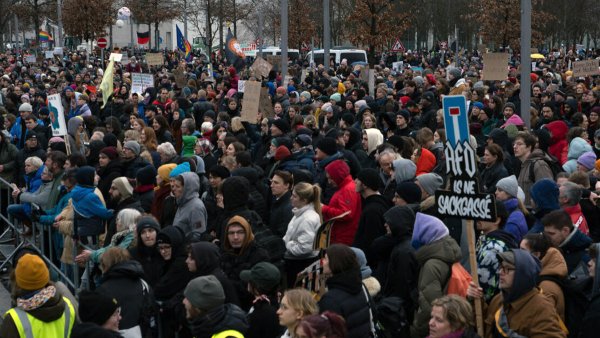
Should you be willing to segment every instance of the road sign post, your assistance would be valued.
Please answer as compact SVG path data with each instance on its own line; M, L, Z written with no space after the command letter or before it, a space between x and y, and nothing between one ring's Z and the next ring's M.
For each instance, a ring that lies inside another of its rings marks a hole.
M444 122L447 139L445 147L446 165L446 173L450 181L450 190L436 190L436 201L438 208L438 213L442 215L461 218L466 220L466 224L472 280L478 285L478 277L475 247L474 220L496 221L496 214L494 194L483 194L479 192L479 184L477 176L477 164L475 160L475 151L469 143L470 138L469 131L468 112L466 108L466 98L460 94L455 96L445 96L443 100ZM483 336L483 320L481 299L477 299L475 305L477 330L479 334Z
M107 39L105 38L98 38L97 42L97 46L102 49L106 48L108 45Z

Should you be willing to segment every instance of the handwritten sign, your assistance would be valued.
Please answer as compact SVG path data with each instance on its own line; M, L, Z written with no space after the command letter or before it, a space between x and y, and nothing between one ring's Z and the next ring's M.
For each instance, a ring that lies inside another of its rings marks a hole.
M146 53L145 58L146 58L146 62L148 66L162 66L164 63L163 54L161 53Z
M142 95L146 89L154 87L154 83L153 74L133 73L131 75L132 82L131 89L131 93L136 93Z
M241 116L242 121L245 121L251 123L256 123L257 118L259 109L261 93L261 83L257 81L246 81L244 85L244 95L242 107Z
M260 57L256 57L255 61L254 62L251 67L254 72L255 75L264 77L266 78L273 67L271 64Z
M584 77L589 76L600 75L599 62L600 60L596 59L590 59L592 60L577 61L573 63L573 77Z
M508 53L484 53L483 56L483 78L486 80L506 80L508 73Z
M48 102L49 116L51 122L52 136L62 136L67 135L67 128L64 113L64 109L62 105L61 96L60 94L52 94L47 97Z

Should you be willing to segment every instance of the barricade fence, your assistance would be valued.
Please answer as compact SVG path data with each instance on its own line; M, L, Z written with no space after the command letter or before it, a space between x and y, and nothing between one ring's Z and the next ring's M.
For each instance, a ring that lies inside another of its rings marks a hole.
M90 262L86 263L86 268L80 277L80 271L81 267L76 263L72 264L67 264L60 261L62 251L57 251L58 247L56 241L56 237L58 230L51 225L45 224L32 220L31 229L31 235L24 236L25 225L7 212L4 206L0 215L0 223L4 224L4 230L0 236L0 243L5 244L14 244L14 249L4 259L0 264L0 271L5 271L10 265L13 269L13 261L16 255L23 250L31 250L37 252L45 262L51 271L51 276L55 276L58 280L66 284L72 292L77 292L83 289L89 289L89 272L91 269ZM17 204L12 195L12 187L10 182L0 178L0 202L3 206L8 205ZM72 251L74 260L80 250L93 250L93 248L86 246L74 237L73 240ZM32 213L40 212L40 207L32 203L31 212L27 215L31 220Z

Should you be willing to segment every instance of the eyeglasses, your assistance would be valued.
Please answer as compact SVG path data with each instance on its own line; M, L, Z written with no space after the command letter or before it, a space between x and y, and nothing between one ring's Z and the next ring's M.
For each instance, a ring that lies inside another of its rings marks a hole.
M507 274L512 271L516 270L515 268L511 268L503 265L500 265L499 269L500 273Z

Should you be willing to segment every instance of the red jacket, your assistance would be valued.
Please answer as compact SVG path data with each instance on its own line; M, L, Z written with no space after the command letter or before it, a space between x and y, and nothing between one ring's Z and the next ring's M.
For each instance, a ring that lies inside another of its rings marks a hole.
M340 243L348 245L352 245L357 230L361 212L361 199L359 194L355 190L355 184L350 174L350 170L347 164L342 160L335 160L325 167L325 170L329 176L337 185L338 189L333 195L330 201L329 205L323 205L322 209L323 219L328 220L349 211L351 212L334 223L333 229L331 235L330 244Z
M562 165L567 161L568 145L566 139L566 135L569 129L567 125L564 121L559 120L550 122L546 125L546 129L550 132L551 138L550 145L548 149L548 153L554 156L560 163Z
M580 204L576 204L575 206L564 206L563 209L565 211L570 215L573 225L577 228L583 233L587 236L589 236L589 228L586 220L582 212Z

